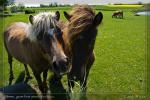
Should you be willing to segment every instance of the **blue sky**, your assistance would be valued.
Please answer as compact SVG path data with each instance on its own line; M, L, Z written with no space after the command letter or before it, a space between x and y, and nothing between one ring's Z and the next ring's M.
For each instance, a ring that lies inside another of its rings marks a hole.
M150 1L148 0L15 0L15 2L20 3L28 4L29 5L44 4L48 4L52 2L57 2L59 4L101 4L116 3L138 3L136 2L150 3Z

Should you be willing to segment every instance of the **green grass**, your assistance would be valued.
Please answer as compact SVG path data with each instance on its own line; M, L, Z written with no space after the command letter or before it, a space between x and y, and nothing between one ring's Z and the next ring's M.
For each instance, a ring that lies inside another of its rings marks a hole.
M0 70L1 70L0 77L1 75L0 80L0 86L4 85L3 84L4 77L3 74L4 76L3 71L3 42L2 38L3 24L3 18L0 18L0 24L1 22L0 27L0 31L1 35L0 36L0 45L1 43L0 50L0 67L1 65Z
M95 50L96 59L93 65L88 78L88 85L87 83L88 89L88 93L101 93L99 94L108 93L129 93L140 94L145 92L146 84L145 80L146 74L146 16L134 16L133 13L128 10L124 13L124 19L112 19L111 16L113 12L114 11L103 11L99 9L102 9L97 7L95 12L101 11L104 15L104 17L102 25L98 27L99 32L97 37L94 52ZM4 50L3 59L4 64L3 66L2 60L0 63L0 69L3 73L2 69L4 68L4 75L5 76L1 75L0 80L0 87L5 86L8 84L9 72L9 66L7 62L7 55L5 50L1 45L0 48L0 52L1 54ZM18 15L14 15L10 17L5 17L4 20L4 25L0 24L0 27L4 26L5 27L14 22L20 21L27 22L28 22L28 17L29 15L20 14ZM19 74L20 74L20 72L24 70L24 68L21 63L15 60L13 63L13 68L15 76L16 79ZM1 36L0 37L0 44L2 44L3 44L2 37L2 33L3 35L2 29L0 29ZM66 20L65 19L62 12L64 10L60 10L62 16L61 17L62 20ZM65 87L67 83L66 78L66 77L62 80L65 85ZM30 81L30 83L35 84L37 84L35 80L36 79L34 79ZM70 8L65 8L65 10L69 12ZM57 9L53 9L54 11ZM0 59L2 59L2 57L0 57ZM4 81L3 79L2 77L4 77Z
M95 50L96 60L90 74L89 79L89 87L90 87L89 91L92 92L97 90L99 93L110 92L108 93L114 92L112 93L120 92L131 93L135 92L136 93L140 93L144 92L145 86L145 81L146 69L145 71L146 63L146 37L145 28L146 30L145 16L135 17L132 13L128 12L125 13L125 19L121 20L117 19L113 19L110 17L112 13L108 12L102 12L104 13L104 17L103 24L99 29L100 31L97 37L96 45L95 46Z

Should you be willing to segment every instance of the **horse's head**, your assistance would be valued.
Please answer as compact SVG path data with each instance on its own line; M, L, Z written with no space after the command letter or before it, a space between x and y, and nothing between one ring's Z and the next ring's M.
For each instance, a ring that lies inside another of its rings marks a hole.
M68 66L69 62L68 59L64 53L62 46L59 40L59 35L63 34L62 33L60 29L57 25L58 22L60 17L60 13L57 11L56 13L52 13L44 12L46 13L41 13L35 16L30 15L29 18L30 23L31 27L31 33L29 37L31 41L36 41L38 44L40 48L38 49L41 49L42 53L49 63L51 67L52 71L54 71L57 75L61 75L67 73L69 70Z
M102 22L103 16L104 15L100 12L97 13L99 14L95 14L91 8L89 6L85 5L84 5L79 6L81 5L78 6L73 8L73 9L69 15L67 12L64 12L64 15L68 21L68 27L67 25L68 33L69 34L70 34L71 41L78 44L76 45L81 47L79 48L83 50L81 50L80 50L80 54L87 55L88 57L90 53L88 52L92 52L93 50L96 37L97 33L97 29L98 25ZM81 51L82 51L84 52L82 53ZM87 54L88 53L88 56Z

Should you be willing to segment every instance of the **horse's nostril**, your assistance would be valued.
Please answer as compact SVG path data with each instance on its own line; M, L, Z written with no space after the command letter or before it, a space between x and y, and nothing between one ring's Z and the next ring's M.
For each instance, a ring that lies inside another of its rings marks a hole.
M70 64L69 63L69 58L67 56L66 61L66 65Z
M67 58L59 59L58 61L54 61L53 64L52 70L56 73L60 74L63 73L64 74L68 72L68 70L69 66L68 68L69 62L69 58L65 57Z

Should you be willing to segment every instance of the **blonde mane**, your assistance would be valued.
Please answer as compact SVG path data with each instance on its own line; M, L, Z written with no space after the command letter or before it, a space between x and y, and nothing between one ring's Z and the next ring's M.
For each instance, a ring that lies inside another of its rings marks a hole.
M34 16L33 20L33 24L29 23L29 25L27 35L27 39L28 37L31 41L35 41L36 40L38 35L42 32L42 34L48 33L52 30L49 28L53 28L52 29L56 26L56 20L54 19L55 17L55 13L51 12L42 12L40 13L35 16Z

